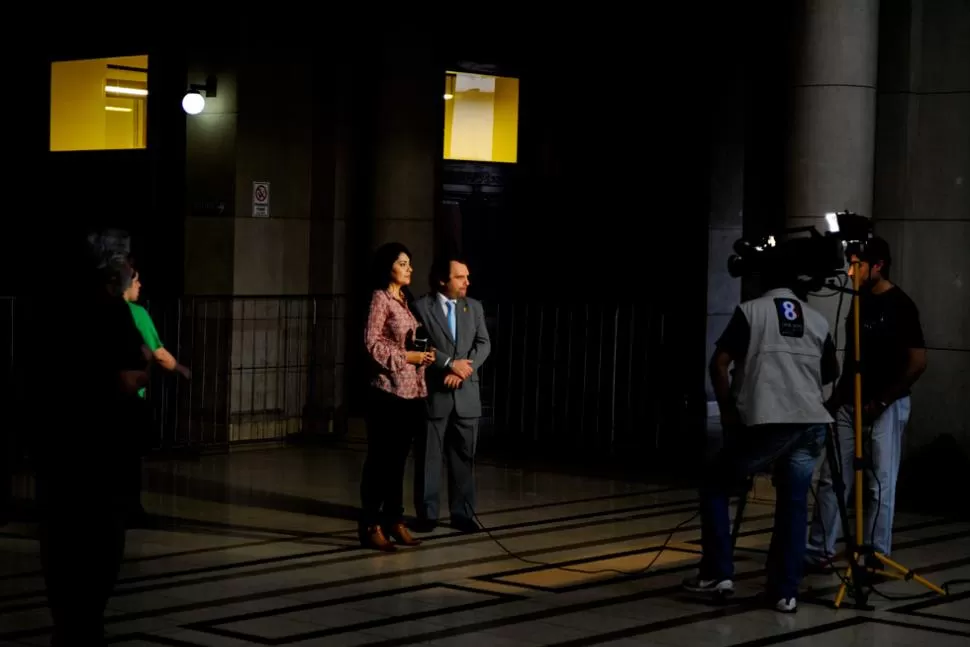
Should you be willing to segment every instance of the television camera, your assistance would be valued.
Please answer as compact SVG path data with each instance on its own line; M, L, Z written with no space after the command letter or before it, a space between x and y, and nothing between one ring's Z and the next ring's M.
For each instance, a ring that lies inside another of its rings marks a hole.
M872 236L872 227L869 218L847 211L836 213L828 213L825 217L828 230L823 233L811 226L786 229L781 233L782 241L770 234L760 238L742 238L736 241L733 247L735 254L728 259L728 272L735 278L756 275L780 275L795 279L809 292L821 289L829 278L836 276L844 270L847 256L861 253Z

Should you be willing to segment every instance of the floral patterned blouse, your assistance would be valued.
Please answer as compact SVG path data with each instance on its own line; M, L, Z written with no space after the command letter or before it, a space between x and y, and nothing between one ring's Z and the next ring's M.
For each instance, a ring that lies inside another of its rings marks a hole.
M372 296L365 333L365 346L368 353L379 367L379 372L372 381L373 386L404 399L424 398L428 395L425 379L425 368L416 366L407 362L406 339L418 329L418 322L405 303L395 298L387 290L375 290Z

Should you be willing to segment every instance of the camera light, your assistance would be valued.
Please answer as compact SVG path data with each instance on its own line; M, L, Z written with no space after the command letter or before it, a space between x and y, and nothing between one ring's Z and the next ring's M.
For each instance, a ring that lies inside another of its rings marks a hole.
M840 230L838 219L838 214L834 213L825 213L825 219L830 233L838 233Z

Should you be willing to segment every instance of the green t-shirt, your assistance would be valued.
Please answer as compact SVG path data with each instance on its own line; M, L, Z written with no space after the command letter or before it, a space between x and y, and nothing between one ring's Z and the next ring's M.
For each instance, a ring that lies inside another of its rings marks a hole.
M144 307L132 302L128 302L129 307L136 327L140 334L145 344L153 353L163 346L159 336L149 313ZM144 398L146 394L146 388L139 389L139 396Z

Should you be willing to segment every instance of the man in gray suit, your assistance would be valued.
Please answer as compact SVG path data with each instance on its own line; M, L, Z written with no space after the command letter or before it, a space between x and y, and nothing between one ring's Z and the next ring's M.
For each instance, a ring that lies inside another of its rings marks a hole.
M430 532L437 526L439 514L439 497L443 451L447 457L451 526L468 533L479 529L474 519L475 498L474 463L479 419L482 413L478 371L490 353L490 342L481 302L466 297L469 284L469 272L466 264L450 257L433 262L431 273L431 292L415 301L414 310L437 353L434 364L428 368L426 375L428 389L426 434L416 442L416 467L414 483L414 500L418 519L414 529L420 532Z

